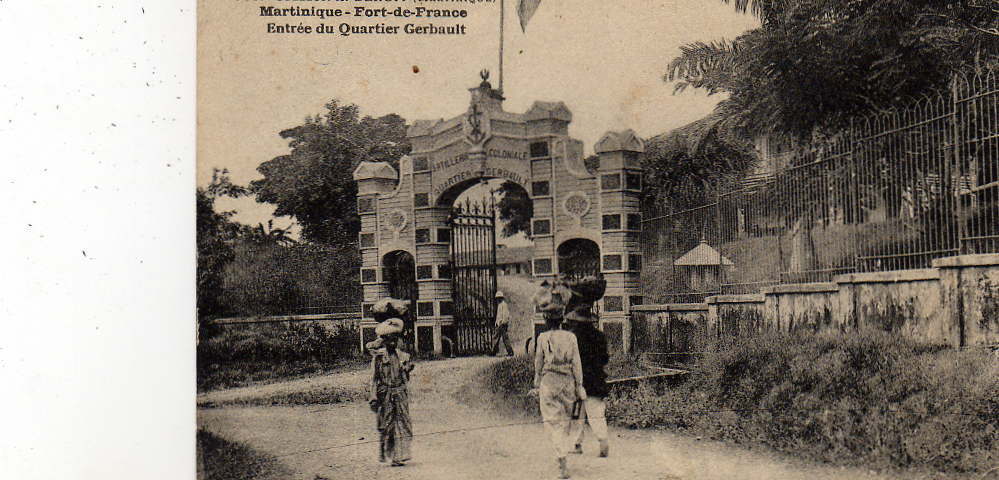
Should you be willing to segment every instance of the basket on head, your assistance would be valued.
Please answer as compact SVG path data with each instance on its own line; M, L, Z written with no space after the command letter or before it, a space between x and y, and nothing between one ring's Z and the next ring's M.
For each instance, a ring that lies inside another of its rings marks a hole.
M587 303L594 303L604 296L606 289L606 280L601 276L593 275L589 275L579 279L566 281L568 287L575 295L579 296L582 302Z
M408 307L405 301L392 298L386 298L377 302L372 306L371 311L373 317L376 321L381 322L391 318L400 318L406 315L408 311Z

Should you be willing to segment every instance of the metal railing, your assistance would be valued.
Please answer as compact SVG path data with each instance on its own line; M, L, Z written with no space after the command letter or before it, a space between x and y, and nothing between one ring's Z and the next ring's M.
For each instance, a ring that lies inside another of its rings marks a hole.
M758 293L763 286L785 283L823 282L843 273L929 268L933 259L959 254L999 252L999 90L995 72L984 76L955 79L950 90L921 100L896 111L854 118L850 127L827 140L780 156L783 164L770 171L733 183L710 185L709 202L683 211L644 212L642 245L645 260L644 279L646 303L698 302L710 294Z

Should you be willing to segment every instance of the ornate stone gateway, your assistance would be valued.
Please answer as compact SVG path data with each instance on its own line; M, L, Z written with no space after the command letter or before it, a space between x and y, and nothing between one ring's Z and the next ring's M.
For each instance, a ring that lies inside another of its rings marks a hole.
M444 328L444 335L452 340L454 353L460 355L484 354L489 352L492 327L494 323L496 311L494 299L497 289L495 209L492 203L476 203L468 202L453 209L449 222L451 228L450 267L454 325Z
M399 171L386 163L362 162L353 174L358 184L358 212L362 221L359 242L362 260L360 276L364 292L362 338L369 341L374 335L369 311L373 302L406 288L398 277L402 264L386 262L386 256L407 252L415 265L415 315L412 332L417 352L481 353L495 314L490 292L496 292L494 223L491 213L469 211L467 205L455 216L455 202L461 193L485 179L497 178L513 182L528 192L532 203L531 236L534 247L531 273L537 281L557 276L572 277L598 272L607 280L606 294L598 304L601 326L610 340L626 350L630 342L628 317L631 307L641 303L639 277L642 262L638 242L641 226L639 200L643 184L639 156L645 147L632 131L607 132L594 147L600 166L595 172L585 167L582 142L567 135L573 115L562 102L535 102L524 114L503 111L503 96L488 83L488 71L479 86L471 89L471 102L466 112L450 119L415 121L408 130L413 152L399 160Z

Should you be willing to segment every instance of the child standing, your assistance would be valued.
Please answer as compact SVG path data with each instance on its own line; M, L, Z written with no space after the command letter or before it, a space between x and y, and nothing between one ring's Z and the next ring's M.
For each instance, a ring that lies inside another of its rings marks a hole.
M410 373L414 367L409 354L397 348L405 325L399 317L405 314L405 305L388 299L374 305L372 311L376 318L390 316L376 326L375 331L379 338L366 345L373 356L371 394L369 402L372 409L377 415L377 428L380 438L379 461L390 462L392 466L403 466L405 462L411 459L410 446L413 434L409 410L407 385Z

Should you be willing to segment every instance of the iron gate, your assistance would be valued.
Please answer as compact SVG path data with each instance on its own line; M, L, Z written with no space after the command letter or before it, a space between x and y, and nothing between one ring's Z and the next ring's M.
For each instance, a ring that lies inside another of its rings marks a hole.
M467 201L462 205L456 206L452 211L450 222L451 229L450 264L452 275L452 286L454 326L448 329L457 355L469 355L489 353L491 333L495 318L495 295L497 288L495 207L492 202L475 203Z

